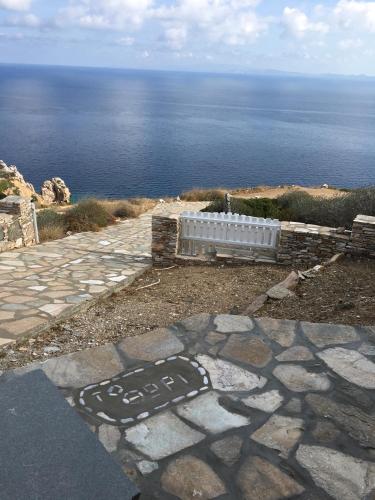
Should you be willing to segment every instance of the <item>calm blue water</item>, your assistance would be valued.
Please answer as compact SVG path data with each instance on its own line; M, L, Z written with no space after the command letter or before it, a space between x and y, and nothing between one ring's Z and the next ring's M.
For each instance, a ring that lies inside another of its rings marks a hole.
M292 183L315 185L323 183L350 187L375 184L375 80L324 79L277 76L237 76L46 67L0 66L0 158L9 163L16 164L26 177L38 187L44 179L57 175L64 178L76 197L91 195L114 197L140 195L158 196L175 195L191 187L274 185Z

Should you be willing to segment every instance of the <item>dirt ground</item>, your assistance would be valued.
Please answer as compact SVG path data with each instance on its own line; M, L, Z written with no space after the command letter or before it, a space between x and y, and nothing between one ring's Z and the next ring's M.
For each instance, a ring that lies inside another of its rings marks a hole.
M337 189L314 187L305 187L294 185L296 186L270 187L259 187L251 189L241 189L233 191L233 195L244 198L254 198L258 197L275 199L283 195L283 194L302 190L315 197L332 198L339 196L341 196L346 193Z
M258 316L269 316L277 318L344 324L375 325L375 261L356 262L348 259L340 261L334 265L326 268L323 272L312 279L307 280L300 284L296 291L296 296L276 302L270 301L259 312Z
M0 370L12 368L51 357L118 340L126 336L132 336L144 333L155 328L167 326L187 317L201 312L218 313L237 313L244 308L258 295L286 277L290 269L280 266L259 264L245 267L216 266L178 267L168 270L150 270L129 287L107 299L94 304L85 312L80 313L56 327L33 338L0 349ZM159 283L148 288L140 288L154 283Z
M137 280L129 287L107 299L92 305L85 311L32 339L27 339L0 349L0 370L8 369L71 352L116 341L126 336L138 335L159 327L165 327L187 317L201 312L238 314L242 312L256 297L284 279L290 272L292 268L260 264L242 267L218 266L177 267L167 270L152 269ZM371 325L375 325L375 261L354 262L345 259L326 269L314 278L305 281L296 289L296 296L282 301L270 301L255 315L318 322Z

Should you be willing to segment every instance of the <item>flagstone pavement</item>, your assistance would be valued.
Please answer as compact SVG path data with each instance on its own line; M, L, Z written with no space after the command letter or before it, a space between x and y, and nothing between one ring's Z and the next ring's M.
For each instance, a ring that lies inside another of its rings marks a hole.
M22 336L36 333L48 327L52 322L71 315L89 301L103 297L125 287L151 266L151 215L177 214L185 210L200 211L207 203L172 202L157 205L152 211L136 219L126 220L96 233L80 233L55 241L14 251L0 253L0 346L11 342Z
M288 498L304 500L374 500L375 493L375 328L310 323L238 316L199 314L165 329L154 330L141 336L126 338L116 345L110 344L37 363L5 373L0 378L0 384L32 370L41 369L61 391L71 406L75 408L109 453L118 460L129 477L140 486L142 500L160 499L273 500ZM17 406L17 393L13 404Z

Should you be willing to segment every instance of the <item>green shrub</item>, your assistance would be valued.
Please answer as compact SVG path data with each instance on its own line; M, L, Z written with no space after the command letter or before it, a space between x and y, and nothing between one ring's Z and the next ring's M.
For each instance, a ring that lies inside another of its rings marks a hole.
M265 198L254 198L250 199L236 198L231 198L231 209L232 213L256 217L279 219L282 217L282 211L279 206L277 200ZM220 199L213 202L201 211L205 212L223 212L225 209L224 199Z
M4 179L0 179L0 199L2 199L6 197L5 191L13 187L12 185L8 180Z
M231 198L231 212L244 215L300 222L332 227L343 227L350 229L356 216L360 214L375 216L375 187L350 190L345 194L332 198L314 197L304 191L294 191L283 195L277 199L259 198L248 199L238 198ZM212 202L204 211L209 212L221 212L225 211L224 198Z
M39 237L41 242L53 240L63 238L66 232L66 227L64 215L62 215L51 209L43 210L37 213L37 220L39 232Z
M331 198L314 197L304 192L296 192L288 193L278 198L278 202L284 214L288 215L286 219L295 221L333 227L344 227L350 229L355 218L358 214L375 216L375 187L369 188L355 189L342 196Z
M114 218L104 207L101 203L93 199L88 199L82 201L66 212L65 219L66 226L68 231L77 232L94 231L98 231L100 228L108 226L110 224L114 223Z

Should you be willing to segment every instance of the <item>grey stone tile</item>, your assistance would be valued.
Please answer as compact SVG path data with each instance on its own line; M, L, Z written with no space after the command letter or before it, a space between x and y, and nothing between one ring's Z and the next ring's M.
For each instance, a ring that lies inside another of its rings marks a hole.
M282 320L270 318L257 318L257 323L261 328L263 332L269 338L284 347L290 347L293 343L295 339L296 335L296 322L289 320Z
M162 487L167 492L182 500L203 499L214 499L226 493L226 488L224 483L207 463L200 459L193 456L184 456L170 463L163 474L161 480Z
M178 353L184 350L184 344L169 330L165 328L161 328L139 336L125 338L119 345L120 349L124 351L127 356L131 358L147 361L155 361Z
M268 413L272 413L276 411L282 404L284 399L279 390L273 390L268 392L263 393L249 396L241 400L245 405Z
M303 366L286 364L277 366L273 371L273 375L277 378L290 390L296 392L317 391L327 391L331 385L327 375L320 373L309 372Z
M201 332L208 328L211 316L210 315L206 313L202 313L188 318L180 322L180 323L187 331Z
M243 439L236 435L232 436L228 436L214 443L210 447L211 451L219 458L229 467L237 463L240 457L241 453L241 448L243 443Z
M129 429L125 433L125 440L133 445L139 451L154 460L159 460L168 456L172 455L201 441L205 438L204 434L191 428L170 412L167 412L162 414L154 416L135 426Z
M342 348L331 348L318 353L318 357L324 361L331 369L343 378L355 384L368 389L375 389L375 364L360 353L356 351Z
M302 445L298 448L296 456L297 460L301 466L307 469L316 484L337 500L348 500L363 499L375 489L375 464L340 452L335 450L319 446L314 446Z
M344 344L353 342L359 340L359 336L354 327L345 325L339 325L325 324L302 322L301 325L303 331L307 338L315 345L321 348L329 345Z
M290 451L300 439L302 435L304 427L304 421L299 418L280 416L282 415L273 415L266 423L250 436L253 440L270 448L280 451L282 456L287 457Z
M216 359L206 355L199 355L195 357L199 363L208 371L213 388L222 391L249 391L258 388L262 388L267 382L266 378L239 367L232 363L216 358Z
M308 394L305 399L314 412L321 418L328 418L335 423L362 446L367 447L375 448L375 416L351 405L347 405L336 402L326 397L316 394Z
M231 335L228 341L220 352L220 355L226 358L242 363L249 364L255 367L264 367L272 360L272 351L267 344L264 343L261 339L256 336L247 334L234 334L236 335Z
M304 346L293 346L283 352L276 357L277 360L281 362L302 361L308 361L314 359L314 356L308 348Z
M249 317L245 316L240 316L225 314L215 316L214 323L218 332L224 333L241 332L251 331L253 329L254 325L253 321Z
M121 438L121 434L118 428L110 425L102 424L99 428L98 437L101 442L106 449L110 453L116 451Z
M243 495L244 500L273 500L285 498L291 498L304 492L304 488L291 477L264 459L256 456L248 457L242 466L237 477L237 483Z
M214 434L226 431L230 429L245 426L250 423L250 419L246 417L230 412L219 404L219 395L213 391L200 396L189 402L180 404L177 408L177 413L182 417L192 422L203 430Z
M112 377L124 369L116 350L112 344L105 346L89 349L66 355L61 357L53 358L41 363L35 363L12 371L18 375L41 368L54 384L60 387L80 387L92 383L100 382L103 379Z

